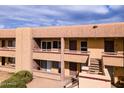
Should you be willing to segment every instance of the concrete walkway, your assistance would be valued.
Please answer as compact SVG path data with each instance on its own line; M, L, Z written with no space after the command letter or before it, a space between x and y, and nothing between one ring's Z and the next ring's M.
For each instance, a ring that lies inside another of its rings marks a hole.
M9 72L1 71L0 69L0 82L5 80L9 78L12 74L8 73Z
M34 79L29 83L27 85L28 88L61 88L61 81L60 81L49 79L38 77L34 77Z

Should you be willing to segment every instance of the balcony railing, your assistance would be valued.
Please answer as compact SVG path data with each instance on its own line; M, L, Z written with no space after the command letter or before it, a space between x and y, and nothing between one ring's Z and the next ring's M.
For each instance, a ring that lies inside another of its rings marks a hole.
M0 47L0 51L15 51L15 47Z
M103 56L110 56L113 57L111 56L116 57L124 57L124 52L102 52Z
M59 49L42 49L38 48L40 49L36 48L38 49L33 49L33 52L40 52L44 53L42 52L49 53L53 53L51 52L56 53L60 53L62 51Z
M90 51L83 51L73 50L65 49L64 52L66 54L84 54L89 55Z
M60 53L61 51L61 49L33 49L34 52L42 52L42 53L44 52L49 53L53 53L51 52L56 53ZM90 51L83 51L73 50L65 49L64 52L66 54L84 54L89 55Z

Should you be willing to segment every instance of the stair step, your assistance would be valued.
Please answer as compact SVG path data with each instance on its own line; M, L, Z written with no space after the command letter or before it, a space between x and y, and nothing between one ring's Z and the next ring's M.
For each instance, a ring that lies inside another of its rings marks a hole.
M89 64L92 66L99 66L99 64Z
M99 72L99 70L88 70L91 72Z
M99 68L99 66L97 65L90 65L90 67L94 67L97 68L95 67Z
M102 69L100 62L101 62L101 59L94 58L90 58L90 64L89 69L89 73L94 74L102 74L101 68Z
M89 70L101 70L98 68L89 68Z
M91 74L99 74L99 72L88 72Z

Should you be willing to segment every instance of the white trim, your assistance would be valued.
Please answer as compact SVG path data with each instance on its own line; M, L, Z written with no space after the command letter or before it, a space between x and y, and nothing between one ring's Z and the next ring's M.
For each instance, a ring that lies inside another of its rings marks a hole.
M58 43L58 47L59 45L59 41L61 44L61 41L59 40L41 40L40 46L42 51L43 50L42 47L42 42L47 42L45 43L50 42L51 42L51 50L54 49L60 49L58 48L53 48L53 41L57 41ZM46 49L45 49L47 52L47 43L46 45Z

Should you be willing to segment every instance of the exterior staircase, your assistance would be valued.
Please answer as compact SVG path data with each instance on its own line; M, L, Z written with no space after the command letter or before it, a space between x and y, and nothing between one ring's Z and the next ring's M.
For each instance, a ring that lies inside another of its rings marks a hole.
M103 74L103 70L102 61L101 59L94 58L90 58L90 62L89 71L87 71L91 74L101 74L102 75Z
M75 75L77 76L66 78L64 86L64 88L79 88L79 74Z

